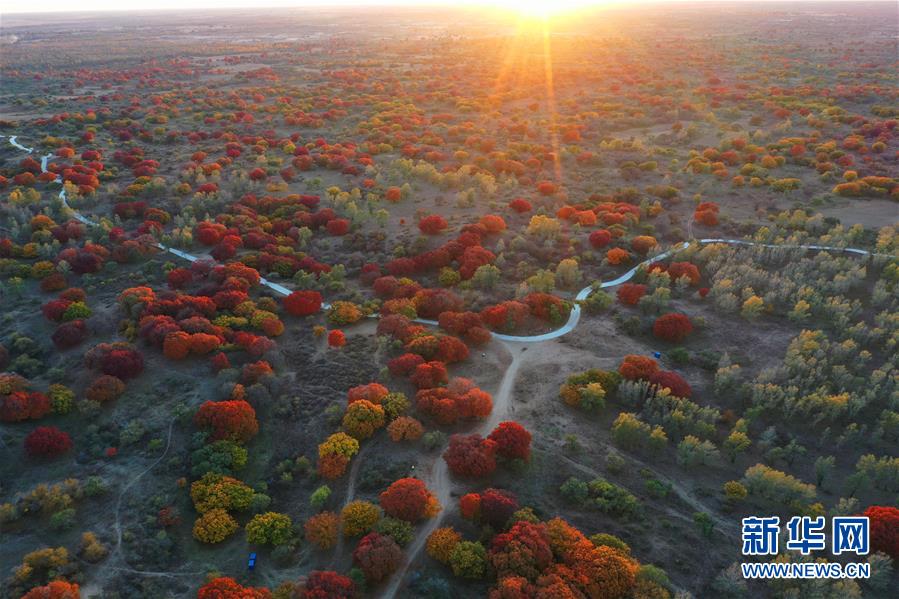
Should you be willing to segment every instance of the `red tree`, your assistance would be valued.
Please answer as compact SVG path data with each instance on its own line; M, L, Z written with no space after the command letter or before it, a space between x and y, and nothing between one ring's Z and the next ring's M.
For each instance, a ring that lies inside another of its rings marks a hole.
M496 450L496 443L489 439L483 439L479 434L467 435L454 434L450 438L448 447L443 456L450 470L454 475L462 477L482 477L493 473L496 468L495 454Z
M70 450L73 445L69 435L55 427L38 427L26 436L24 442L24 448L31 457L50 458L56 457Z
M411 382L419 389L430 388L435 387L448 381L448 375L446 367L442 362L432 361L417 365L410 378Z
M271 593L267 588L261 587L244 587L232 578L228 577L220 577L212 580L198 590L197 599L271 599Z
M528 212L532 210L532 206L530 202L522 198L516 198L509 202L509 207L516 212L521 213Z
M346 234L350 228L350 222L346 219L334 219L327 222L326 228L329 234L333 236L341 236Z
M193 419L197 427L207 430L213 440L228 439L246 443L258 433L258 424L255 411L250 404L242 400L230 400L217 402L208 401L202 404Z
M545 525L519 521L513 525L509 531L495 536L491 544L489 555L490 561L499 579L508 576L521 576L530 580L536 580L553 561L553 555Z
M619 287L616 294L619 302L625 305L636 305L645 294L647 290L647 286L642 284L625 283Z
M651 358L639 355L626 355L619 368L619 373L625 378L629 380L647 379L659 370L658 363Z
M668 267L667 271L672 281L675 281L682 277L687 277L690 281L691 285L698 285L701 278L700 273L696 265L689 262L675 262Z
M144 365L144 361L142 355L137 351L133 349L113 349L105 354L101 360L101 369L104 374L112 375L123 380L136 377L142 372Z
M417 366L425 362L424 358L416 354L410 353L406 353L388 361L387 366L390 373L394 376L406 376L415 370Z
M21 599L80 599L80 594L79 585L62 580L54 580L43 586L34 587L22 596Z
M681 313L668 313L657 318L653 325L653 334L658 338L670 342L679 342L686 338L692 331L693 327L688 316Z
M480 494L480 515L482 519L493 527L498 529L504 527L512 515L519 507L516 497L510 492L498 489L488 488Z
M488 438L496 443L496 451L498 455L508 459L517 459L528 460L530 455L531 434L526 429L516 422L506 421L499 424L490 434Z
M599 249L608 246L612 239L611 233L605 229L599 229L592 232L589 237L589 241L592 247Z
M20 391L16 391L8 395L0 397L0 421L9 422L14 422L32 419L39 419L48 413L52 407L49 399L45 394L37 392Z
M298 588L299 599L352 599L357 596L355 585L351 579L333 571L312 571L305 580Z
M430 215L423 218L419 221L418 226L421 232L428 235L434 235L438 234L448 227L448 225L446 220L440 215Z
M391 537L373 532L362 538L353 553L353 561L363 572L367 581L374 583L381 581L391 575L398 567L402 560L402 550Z
M432 494L421 480L414 478L403 478L392 483L379 497L381 506L387 515L411 522L416 522L427 516L429 506L435 499Z
M870 521L870 542L872 551L880 551L889 555L895 560L899 560L899 508L885 506L869 506L862 515L868 517Z
M322 297L320 293L316 291L295 291L283 299L283 306L288 313L295 316L306 316L317 313L321 309L322 301Z
M690 385L677 373L670 371L658 371L651 375L648 380L652 384L656 385L661 388L668 388L672 394L678 397L687 398L691 397L692 391Z
M60 325L52 335L51 338L55 346L60 349L66 349L77 346L87 337L87 329L83 320L76 320Z
M346 344L346 338L344 333L340 330L333 330L329 332L328 339L328 345L333 348L337 348L342 347Z

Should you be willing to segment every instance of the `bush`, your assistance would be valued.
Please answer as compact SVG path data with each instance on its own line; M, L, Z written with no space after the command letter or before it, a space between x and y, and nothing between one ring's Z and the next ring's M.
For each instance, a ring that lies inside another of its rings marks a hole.
M372 532L363 537L353 552L353 561L363 572L367 581L372 582L378 582L390 576L399 566L402 561L403 554L401 549L392 538Z
M362 535L370 531L381 517L381 510L375 505L370 502L361 500L356 500L347 504L341 512L340 517L344 535L349 537Z
M108 375L102 375L94 380L85 392L86 398L91 401L95 401L99 403L105 403L119 398L125 392L125 383L120 379L114 376Z
M211 544L221 542L238 530L238 523L223 509L213 509L201 515L195 522L193 529L193 535L195 539L202 542Z
M445 527L434 530L428 537L426 545L426 550L429 556L438 561L445 564L449 562L453 550L462 540L462 535L451 527Z
M327 550L336 545L339 529L339 519L336 513L330 512L323 512L308 518L304 525L305 536L306 540L322 550Z
M478 434L464 436L466 435L455 434L450 437L449 445L443 456L450 470L454 475L464 477L482 477L491 474L496 468L495 456L496 452L496 443L489 439L482 439Z
M496 443L496 450L497 454L506 459L514 459L529 460L530 452L531 435L526 429L516 422L506 421L508 422L501 422L490 434L488 438Z
M689 319L685 314L679 313L670 313L662 316L655 320L653 327L653 334L658 338L668 342L676 343L684 340L693 330L693 326Z
M56 457L71 450L73 445L69 435L55 427L38 427L26 436L24 440L24 447L29 456L43 458L51 458Z
M423 482L415 478L403 478L392 483L379 497L381 506L387 514L399 519L414 522L426 517L433 517L441 508L436 498L427 488Z
M479 579L485 576L487 568L487 553L483 545L477 542L465 541L461 541L455 545L450 554L449 562L455 575L460 577L474 579Z
M278 546L287 544L293 535L292 520L288 515L274 512L268 512L254 516L248 523L245 528L248 543L267 544Z

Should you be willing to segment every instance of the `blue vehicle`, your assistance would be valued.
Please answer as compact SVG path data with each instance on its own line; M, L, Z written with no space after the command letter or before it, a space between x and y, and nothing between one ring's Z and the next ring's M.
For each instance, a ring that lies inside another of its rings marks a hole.
M256 563L257 555L255 552L249 554L248 564L247 564L250 571L254 570Z

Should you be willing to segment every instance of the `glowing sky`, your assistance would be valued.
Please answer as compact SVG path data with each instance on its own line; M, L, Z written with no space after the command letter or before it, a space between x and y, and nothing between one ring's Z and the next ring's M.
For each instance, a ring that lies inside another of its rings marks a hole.
M517 4L511 0L498 0L494 2L490 0L260 0L256 2L249 0L47 0L32 2L24 2L20 0L0 0L0 27L2 27L2 13L19 13L46 12L152 10L264 7L309 7L322 6L326 7L369 6L458 6L491 5L505 7L513 7ZM602 0L582 0L576 4L599 4L610 3ZM641 3L655 3L677 0L636 0ZM775 1L779 0L734 0L744 2ZM627 2L614 2L620 4L635 4L635 0L627 0ZM557 4L552 0L545 0L548 7Z

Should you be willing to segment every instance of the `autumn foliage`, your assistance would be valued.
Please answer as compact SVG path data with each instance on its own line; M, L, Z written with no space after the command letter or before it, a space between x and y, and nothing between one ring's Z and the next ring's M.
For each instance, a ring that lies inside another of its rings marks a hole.
M895 560L899 560L899 509L887 506L869 506L862 515L868 517L870 522L870 539L872 551L880 551L890 556Z
M490 434L487 438L496 444L496 454L507 459L514 459L529 460L530 454L531 434L526 429L516 422L506 421L499 424Z
M71 449L73 445L69 435L55 427L38 427L26 436L24 442L25 451L32 457L47 458L53 458L65 453Z
M43 586L34 587L22 596L21 599L80 599L80 592L78 584L68 582L64 580L54 580Z
M212 440L231 440L246 443L258 433L258 424L255 411L250 404L242 400L229 400L217 402L207 401L201 405L194 418L195 425L208 431Z
M380 504L386 514L393 517L411 522L416 522L424 518L434 516L441 508L436 498L427 488L421 480L414 478L403 478L392 483L385 491L380 494Z
M355 583L349 578L333 571L312 571L297 587L295 591L297 599L352 599L358 596Z
M375 583L385 579L393 573L399 566L402 560L402 550L391 537L373 532L362 538L353 553L353 563L362 570L367 581Z
M493 473L496 468L496 443L489 439L484 439L478 434L467 435L455 434L450 437L448 448L444 453L443 457L452 473L460 477L477 478L487 476Z
M288 313L294 316L306 316L317 313L321 309L322 303L322 297L320 293L316 291L294 291L282 300L283 306Z
M210 581L199 589L197 595L197 599L271 599L271 592L267 589L263 587L244 587L232 578L228 577L219 577Z
M624 357L623 361L619 367L619 372L624 379L632 380L647 379L659 370L659 366L657 362L651 358L644 356L631 354Z
M693 331L693 326L689 318L685 314L679 313L670 313L661 316L654 321L653 328L653 333L657 338L674 343L682 341Z

